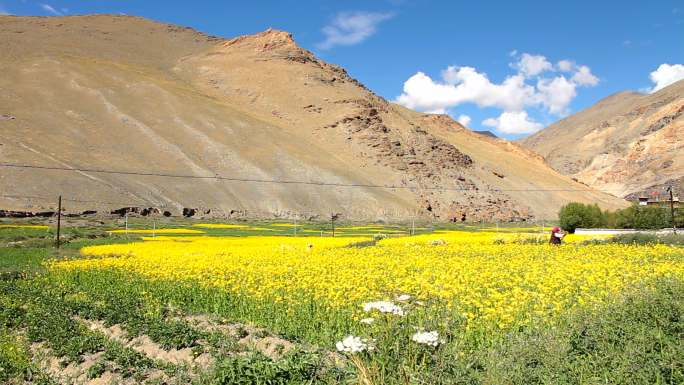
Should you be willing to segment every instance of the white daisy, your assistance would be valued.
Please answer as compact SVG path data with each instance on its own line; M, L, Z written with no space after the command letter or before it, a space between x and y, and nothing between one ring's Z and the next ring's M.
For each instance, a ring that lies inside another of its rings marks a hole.
M362 352L366 350L373 350L372 346L369 345L367 340L353 335L349 335L341 341L336 342L336 347L338 351L352 354Z
M420 331L412 335L412 340L417 343L427 345L433 347L435 347L445 342L444 340L439 340L439 335L437 331L425 332L427 331Z

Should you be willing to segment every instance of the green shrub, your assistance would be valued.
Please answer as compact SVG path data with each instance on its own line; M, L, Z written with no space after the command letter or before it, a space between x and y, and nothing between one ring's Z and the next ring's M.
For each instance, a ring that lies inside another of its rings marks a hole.
M651 244L684 245L684 234L677 234L661 235L642 233L637 233L633 234L623 234L617 235L610 239L610 242L624 244L638 244L640 245Z
M604 214L596 204L592 205L579 203L575 202L571 202L560 209L559 215L560 227L573 234L576 228L594 228L604 226L606 222Z
M634 234L621 234L614 236L611 240L612 243L629 244L637 244L641 245L650 244L656 244L661 242L658 236L654 234L640 233L636 233Z
M635 204L627 208L615 211L616 221L616 226L620 228L651 229L659 229L669 227L671 226L671 217L668 209L664 207L654 206L642 206Z
M587 205L575 202L571 202L561 208L559 214L560 226L564 229L572 233L578 228L596 228L600 227L621 228L646 229L657 229L668 228L672 226L672 219L669 207L661 206L642 206L635 204L629 207L612 212L608 211L603 211L596 205ZM675 222L678 227L684 226L684 212L675 211Z
M256 353L250 355L224 358L218 363L209 377L201 382L214 385L266 384L275 385L320 383L334 383L333 372L322 373L323 362L321 358L312 353L296 352L287 355L276 363L264 355Z

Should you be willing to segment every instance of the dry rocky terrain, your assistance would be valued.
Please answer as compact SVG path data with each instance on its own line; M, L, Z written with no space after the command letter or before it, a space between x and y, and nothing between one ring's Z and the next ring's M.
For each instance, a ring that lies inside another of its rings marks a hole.
M0 158L4 163L72 169L81 171L4 167L0 173L0 209L37 211L55 209L56 195L63 194L68 210L110 210L125 206L154 207L157 212L183 212L232 217L278 217L298 215L313 218L339 213L349 219L396 219L425 215L439 219L502 220L554 218L559 207L568 201L595 202L606 208L622 207L625 201L592 189L556 172L539 156L513 143L472 132L447 116L418 113L389 102L371 92L340 67L324 62L297 45L289 33L269 29L255 35L226 39L208 36L193 30L136 17L99 15L64 17L28 17L0 16L0 116ZM104 173L97 170L117 170L125 173Z
M680 193L684 193L684 150L684 81L680 81L655 93L643 94L632 92L622 92L606 98L589 108L556 123L534 135L522 140L521 144L540 154L558 171L594 188L607 191L617 196L633 198L639 195L655 193L663 194L666 186L673 185Z

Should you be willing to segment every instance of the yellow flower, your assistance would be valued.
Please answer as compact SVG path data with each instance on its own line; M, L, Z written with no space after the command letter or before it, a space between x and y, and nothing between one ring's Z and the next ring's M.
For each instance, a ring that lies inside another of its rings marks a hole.
M514 324L525 324L536 319L551 319L572 308L590 306L603 302L630 285L664 276L684 279L684 249L664 245L648 246L610 244L578 245L581 236L569 237L570 244L558 247L518 242L522 235L480 231L476 232L445 231L436 234L384 239L369 247L349 247L350 244L371 239L359 237L286 237L270 236L248 237L184 237L162 236L134 243L85 247L80 251L87 258L53 262L51 268L59 270L120 269L140 274L150 279L195 282L249 298L286 304L291 313L299 305L314 302L325 308L349 309L350 314L361 315L363 303L393 299L400 294L408 294L417 301L431 301L450 308L467 318L469 326L483 324L504 328ZM493 241L502 238L504 243Z

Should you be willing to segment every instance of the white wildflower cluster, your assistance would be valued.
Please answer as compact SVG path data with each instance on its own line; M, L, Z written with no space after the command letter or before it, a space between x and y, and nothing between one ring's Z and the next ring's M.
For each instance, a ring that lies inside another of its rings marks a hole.
M338 351L352 354L362 352L368 350L368 351L373 350L373 347L369 344L367 339L363 339L357 336L349 335L341 341L336 342L336 347Z
M399 306L390 301L374 301L376 302L371 302L364 304L364 311L369 312L373 310L377 310L382 313L389 313L395 315L401 316L405 315L404 310Z
M350 335L335 344L338 351L352 354L360 352L373 350L373 346L368 343L368 339ZM426 331L421 327L415 327L416 332L411 337L413 342L435 348L447 342L441 337L437 331ZM365 312L377 311L381 313L403 316L406 314L405 309L391 301L375 301L366 303L362 306ZM422 306L426 304L419 301L414 301L412 296L408 294L400 294L395 296L394 300L409 308L414 303ZM360 323L370 325L377 321L372 317L359 319Z
M417 343L427 345L433 347L435 347L445 342L445 341L440 339L437 331L425 332L427 331L419 331L412 335L412 340Z
M397 301L401 302L405 302L411 299L411 295L407 294L402 294L396 297L396 299Z

